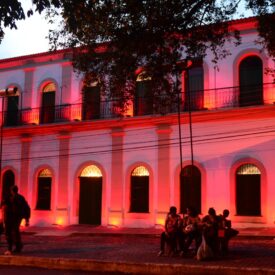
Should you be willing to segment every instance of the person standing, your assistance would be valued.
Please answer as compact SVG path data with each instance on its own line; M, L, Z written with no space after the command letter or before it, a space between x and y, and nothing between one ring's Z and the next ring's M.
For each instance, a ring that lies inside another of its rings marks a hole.
M8 246L7 252L6 250L4 253L6 255L10 255L12 254L13 234L12 226L13 222L13 216L12 201L12 197L10 193L8 193L3 199L1 203L2 208L3 226L4 231L6 238Z
M3 207L4 225L6 237L8 245L8 249L5 253L5 255L11 255L12 252L19 253L22 251L23 245L21 240L20 227L23 218L27 219L26 220L26 227L29 223L29 215L24 212L30 211L25 209L29 207L25 199L22 195L18 193L18 187L15 185L11 187L10 194L3 203ZM14 250L11 249L15 246Z

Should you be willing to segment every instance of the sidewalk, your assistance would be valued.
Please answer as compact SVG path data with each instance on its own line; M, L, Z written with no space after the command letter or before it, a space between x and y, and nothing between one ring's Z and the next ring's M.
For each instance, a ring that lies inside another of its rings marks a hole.
M3 237L0 247L0 265L11 265L40 267L54 269L95 271L106 272L112 271L130 274L199 274L203 272L203 274L248 274L252 272L255 274L275 274L275 228L239 228L240 235L230 242L230 251L229 256L206 262L199 262L193 258L192 254L181 257L157 257L157 253L159 249L159 235L163 230L152 228L141 229L97 227L77 225L64 227L57 226L48 228L34 227L24 228L22 235L24 245L24 249L21 255L5 256L3 254L6 248L6 244Z

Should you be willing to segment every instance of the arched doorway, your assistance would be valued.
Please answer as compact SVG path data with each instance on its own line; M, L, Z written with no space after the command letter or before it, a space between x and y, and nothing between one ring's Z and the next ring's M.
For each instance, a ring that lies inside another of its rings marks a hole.
M182 213L186 213L186 208L191 207L195 208L198 212L199 213L201 213L201 173L199 169L195 166L190 165L183 167L180 177L180 212Z
M143 166L138 166L132 171L131 176L130 198L130 212L135 213L148 213L149 211L149 171Z
M80 189L79 200L79 224L83 224L100 225L101 223L102 201L102 174L99 168L94 165L90 165L83 169L79 178L80 186L79 191Z
M41 210L50 210L51 208L51 194L52 178L52 174L50 170L48 169L44 169L39 173L38 177L37 196L37 198L36 209Z
M84 86L82 90L83 91L82 108L82 119L85 120L89 120L96 119L100 118L101 99L100 92L100 87L99 83L96 81L89 86Z
M261 173L257 166L253 164L247 164L249 163L241 165L236 172L236 214L242 216L261 216Z
M14 95L10 96L7 97L7 103L5 117L5 125L8 126L13 126L18 125L19 121L19 92L17 88L18 87L12 87L10 88L16 89L16 93Z
M258 105L263 104L263 66L262 61L259 57L255 56L249 56L241 61L239 68L239 82L240 87L239 102L240 106L245 106Z
M43 87L42 94L42 98L40 120L41 123L53 123L55 120L55 103L56 85L52 82L49 83Z
M142 72L137 76L136 85L135 95L134 106L134 114L135 116L139 116L151 114L153 113L153 99L152 86L152 79L146 72Z
M3 174L3 178L2 183L3 183L2 190L2 200L8 198L10 194L10 188L15 185L15 177L14 173L10 170L8 170Z
M204 74L203 63L202 59L197 59L199 60L193 60L192 63L191 67L187 70L184 76L185 78L184 84L185 87L184 110L188 111L189 109L194 111L195 110L201 110L204 106Z

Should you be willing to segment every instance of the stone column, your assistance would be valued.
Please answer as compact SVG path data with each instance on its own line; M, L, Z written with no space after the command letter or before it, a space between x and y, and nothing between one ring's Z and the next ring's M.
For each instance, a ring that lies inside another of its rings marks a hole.
M111 133L112 137L112 151L111 174L111 196L109 214L109 224L117 225L121 225L123 222L123 185L124 181L123 174L124 176L123 169L123 141L124 131L120 128L114 128Z
M71 102L71 91L72 71L72 66L71 62L64 62L66 63L62 63L62 84L60 88L59 99L58 104L61 105L60 115L60 119L63 120L71 120L71 113L73 106L67 105L72 103Z
M69 186L68 179L69 163L70 141L71 135L67 132L60 132L58 136L59 142L59 163L58 168L57 191L57 195L56 216L56 220L58 220L58 223L64 224L68 224L69 222L69 218L70 212L69 214L68 190L68 184Z
M169 209L171 201L171 189L170 166L170 135L172 131L169 125L159 125L156 131L158 135L158 164L157 185L158 195L157 200L157 204L156 219L155 224L163 224L166 215Z
M71 85L73 68L72 67L72 63L70 62L64 62L66 63L62 63L62 84L59 97L59 101L58 104L70 104L71 102Z
M29 190L29 177L30 157L30 150L31 140L32 140L31 136L27 134L23 134L21 137L21 158L20 177L20 183L15 183L19 185L19 192L28 199L29 198L28 194Z
M22 103L23 108L31 108L32 106L32 97L33 91L34 73L35 69L33 68L27 68L24 70L25 74L25 80L23 98L23 105Z
M33 107L32 101L33 99L33 93L34 77L34 73L35 69L33 68L27 68L23 71L25 72L25 77L24 90L20 96L21 96L21 102L20 104L24 110L24 111L21 115L22 123L26 124L33 123L35 120L35 118L33 117L31 108Z

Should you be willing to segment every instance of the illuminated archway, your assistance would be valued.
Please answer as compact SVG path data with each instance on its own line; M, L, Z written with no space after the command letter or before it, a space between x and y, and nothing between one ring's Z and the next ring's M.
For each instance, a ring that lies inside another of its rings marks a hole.
M90 178L97 177L102 177L102 175L101 171L97 166L93 165L88 165L90 166L85 167L82 171L80 175L80 177L92 177Z

